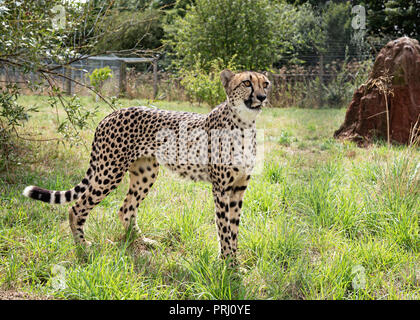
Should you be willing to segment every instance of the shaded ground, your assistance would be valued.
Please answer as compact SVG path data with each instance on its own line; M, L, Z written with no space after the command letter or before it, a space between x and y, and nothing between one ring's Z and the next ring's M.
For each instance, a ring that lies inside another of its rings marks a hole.
M0 300L51 300L52 298L53 297L45 296L31 295L27 293L11 290L0 290Z

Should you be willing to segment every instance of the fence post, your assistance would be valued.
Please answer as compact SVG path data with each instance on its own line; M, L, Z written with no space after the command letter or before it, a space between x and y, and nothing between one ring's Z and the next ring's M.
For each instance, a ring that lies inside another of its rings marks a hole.
M72 70L70 66L66 66L64 70L66 78L65 81L65 91L67 95L71 95L72 93L72 80L71 82L72 76Z
M153 95L155 100L157 96L157 89L158 91L157 84L158 86L157 79L157 58L154 58L153 61Z
M124 96L126 92L126 62L120 60L120 65L119 84L119 94L120 96Z
M320 55L319 65L320 64L319 75L319 79L318 98L318 106L319 108L322 107L323 99L323 93L324 75L324 58L322 52Z

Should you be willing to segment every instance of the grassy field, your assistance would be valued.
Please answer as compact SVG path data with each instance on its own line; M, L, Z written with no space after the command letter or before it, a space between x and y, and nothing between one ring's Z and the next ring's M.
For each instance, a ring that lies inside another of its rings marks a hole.
M84 252L75 248L68 224L68 205L53 206L25 198L21 194L26 185L35 185L56 190L67 190L79 182L88 166L89 148L96 124L111 111L105 104L100 104L100 113L91 125L92 129L81 132L80 137L88 147L59 144L55 141L45 142L20 141L20 147L14 151L21 160L8 165L0 174L0 292L25 292L31 297L54 299L420 299L420 241L419 226L420 204L420 152L418 148L396 146L388 147L381 141L366 149L360 149L352 143L333 140L332 135L344 119L344 110L264 109L257 126L264 131L264 169L252 178L245 196L239 236L239 270L229 270L217 257L217 240L210 184L184 181L163 168L155 185L139 208L138 223L145 236L158 241L156 248L145 250L135 241L125 241L123 228L116 214L127 192L127 180L95 208L89 216L85 229L87 239L95 243ZM20 101L26 105L37 105L41 111L32 117L22 133L41 134L38 138L56 138L56 114L43 97L23 97ZM178 103L155 102L158 108L206 113L209 109ZM145 101L121 100L123 107L148 103ZM82 103L94 105L92 98L84 97Z

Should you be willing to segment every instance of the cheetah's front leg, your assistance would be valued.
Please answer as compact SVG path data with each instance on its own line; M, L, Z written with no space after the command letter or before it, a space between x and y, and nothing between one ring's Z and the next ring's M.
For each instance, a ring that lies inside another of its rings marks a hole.
M229 193L214 186L213 186L213 194L215 206L216 219L217 231L218 229L219 248L220 256L224 259L231 257L232 248L231 247L231 232L229 218Z
M230 193L229 204L229 216L230 232L231 230L230 236L231 240L230 245L232 252L233 257L236 255L238 238L238 232L240 220L241 210L242 207L244 194L248 184L248 179L244 178L236 182L232 189Z

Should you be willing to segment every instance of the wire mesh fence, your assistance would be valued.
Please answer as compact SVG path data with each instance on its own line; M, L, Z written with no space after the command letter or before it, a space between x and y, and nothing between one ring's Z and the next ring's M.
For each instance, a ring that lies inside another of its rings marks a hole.
M100 91L107 96L124 96L130 98L190 101L194 103L194 97L189 97L181 83L182 75L176 75L168 72L158 71L157 58L140 58L109 56L89 56L53 71L57 74L51 76L54 85L70 95L84 95L91 94L89 76L95 70L107 67L111 70L112 76L103 83ZM271 106L276 107L299 106L319 107L326 101L337 100L340 95L345 98L340 100L345 102L346 96L356 89L348 86L356 86L361 75L367 76L366 68L355 58L348 62L338 61L323 63L321 58L317 64L307 66L301 65L290 65L275 69L269 74L272 82ZM22 73L18 69L8 66L0 66L0 85L14 83L23 88L30 87L32 93L45 94L48 89L42 76L34 72ZM146 64L146 68L135 68L139 64ZM35 90L30 85L40 83Z
M53 85L59 88L68 94L85 94L89 91L90 81L89 76L94 70L108 67L111 71L112 76L104 82L103 87L104 92L109 96L125 94L127 89L127 66L143 63L148 63L152 65L153 74L152 79L154 94L157 92L157 60L154 58L140 58L109 56L92 56L90 57L83 57L77 61L65 66L61 66L54 70L54 74L49 74ZM33 72L23 72L19 69L8 65L2 65L0 68L0 83L3 87L6 84L16 84L23 88L31 86L31 90L37 93L42 93L46 87L41 85L45 80L39 73ZM40 84L34 91L34 84Z

